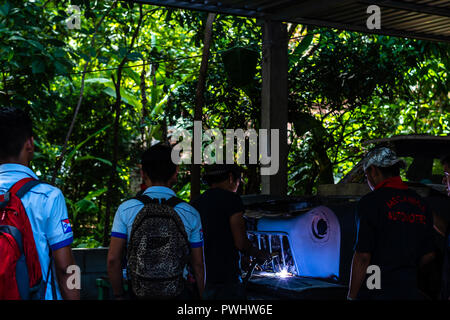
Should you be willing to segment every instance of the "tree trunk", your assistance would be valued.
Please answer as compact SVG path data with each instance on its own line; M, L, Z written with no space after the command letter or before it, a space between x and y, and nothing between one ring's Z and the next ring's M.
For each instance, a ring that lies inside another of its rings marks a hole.
M142 108L142 115L140 124L141 126L140 130L141 132L141 143L142 149L146 149L147 145L146 140L146 127L144 126L147 116L148 118L147 104L148 102L146 92L146 87L145 78L146 74L145 61L143 61L143 68L141 72L140 79L141 100Z
M59 171L62 165L63 160L68 147L68 143L74 127L76 120L78 114L83 100L84 89L85 83L85 78L87 71L89 65L94 57L90 57L90 61L87 61L83 69L81 82L80 91L76 108L68 131L63 145L62 151L56 162L54 170L52 175L51 184L55 184L56 178ZM95 40L98 29L104 20L111 11L111 10L115 8L119 0L115 0L111 7L108 10L102 17L95 27L93 35L91 42L91 47L95 49ZM44 8L48 2L48 1L44 4Z
M118 187L116 183L117 179L118 150L119 136L120 122L121 104L122 104L120 91L123 67L128 60L127 57L129 52L133 49L134 43L139 33L140 27L142 23L143 17L142 5L140 5L140 14L138 24L133 34L127 53L117 68L116 79L112 75L112 80L115 86L116 100L114 106L115 116L113 132L113 144L114 144L111 164L111 171L108 183L107 200L106 204L103 239L103 246L108 246L109 240L110 221L111 211L111 207L118 195L117 188Z
M209 13L206 22L204 34L202 58L196 92L196 102L194 112L194 121L202 121L203 115L204 97L204 93L206 85L206 80L209 56L210 54L210 48L212 40L213 23L217 14L213 13ZM200 164L194 164L194 159L192 156L191 173L191 200L200 194ZM192 143L192 153L197 148L201 149L202 141L196 141L193 138Z

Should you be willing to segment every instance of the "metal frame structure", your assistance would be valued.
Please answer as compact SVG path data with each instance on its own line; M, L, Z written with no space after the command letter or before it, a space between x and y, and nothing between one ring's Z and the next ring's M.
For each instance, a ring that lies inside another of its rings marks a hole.
M279 130L279 166L278 173L269 176L265 175L261 176L262 194L281 195L287 195L287 157L288 153L287 136L287 130L288 108L287 104L288 88L287 78L288 68L288 58L287 53L288 35L286 22L340 29L358 32L412 38L450 43L450 0L251 0L138 0L132 2L161 6L256 18L264 21L262 33L263 38L262 55L262 84L261 127L270 130L274 129ZM380 9L380 29L369 29L367 22L371 15L367 8L371 5L377 5ZM269 140L267 149L271 154L271 143Z
M291 240L288 233L284 232L258 231L247 231L247 237L253 236L257 238L257 246L260 250L263 249L261 243L261 236L267 236L268 245L269 252L271 255L275 253L279 254L278 261L282 266L281 269L285 270L287 265L286 260L287 254L284 247L283 242L283 237L287 238L289 245L289 249L292 253L292 247ZM280 242L280 252L273 252L272 242L272 238L278 238ZM292 254L291 258L294 263L293 267L296 269L294 275L298 275L300 270L299 270L295 254ZM272 267L272 271L274 274L276 269L275 267L275 263L272 259L271 263Z
M305 24L368 33L414 38L428 40L450 42L450 0L254 0L250 1L246 0L140 0L136 2L162 6L219 13L257 18L267 20ZM368 30L366 23L368 16L367 11L368 5L378 5L381 9L381 29Z

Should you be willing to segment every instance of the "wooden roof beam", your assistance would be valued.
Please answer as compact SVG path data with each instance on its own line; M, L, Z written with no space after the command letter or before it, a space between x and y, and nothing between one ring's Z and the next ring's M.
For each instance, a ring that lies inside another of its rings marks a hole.
M437 16L450 17L450 8L448 7L432 6L424 4L418 4L410 2L390 0L357 0L361 3L369 5L377 5L382 7L405 10L406 11L410 11L435 15Z

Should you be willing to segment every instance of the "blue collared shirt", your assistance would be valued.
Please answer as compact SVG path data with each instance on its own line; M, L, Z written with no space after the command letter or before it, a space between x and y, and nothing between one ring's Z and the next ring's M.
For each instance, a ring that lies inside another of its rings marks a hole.
M68 218L68 213L64 197L61 191L57 187L42 183L33 188L21 199L28 216L32 229L41 267L43 280L46 281L48 268L50 261L49 252L50 248L54 251L72 244L73 240L73 235ZM18 164L7 163L0 166L0 194L4 194L17 182L22 179L31 177L38 180L38 176L28 167ZM51 281L48 281L45 300L51 300L52 296ZM55 280L58 299L62 299L57 282Z
M115 215L111 235L113 237L126 239L129 241L131 230L134 220L139 212L144 207L143 203L135 199L130 199L120 205ZM203 236L200 216L197 210L187 203L183 202L174 207L174 208L183 222L191 248L203 247ZM154 186L146 189L143 195L158 199L168 199L176 196L175 192L170 188L159 186Z

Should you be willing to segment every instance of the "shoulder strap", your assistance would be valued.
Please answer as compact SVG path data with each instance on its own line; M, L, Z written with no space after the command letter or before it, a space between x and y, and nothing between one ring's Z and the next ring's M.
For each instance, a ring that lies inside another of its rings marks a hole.
M10 195L13 194L20 198L21 198L30 190L36 185L41 183L40 181L33 178L24 178L15 183L8 191L4 196L4 201L0 203L0 209L4 209L8 204L10 200Z
M166 204L172 207L172 208L181 203L186 202L176 197L172 197L166 200Z
M179 204L186 201L184 201L176 197L172 197L168 199L160 199L162 200L155 198L151 198L147 195L141 194L133 198L143 203L144 205L152 203L153 204L164 204L168 205L173 208L174 207Z
M22 255L23 253L24 255L24 248L22 239L22 235L21 233L16 227L7 225L1 225L0 228L0 233L5 233L9 234L13 237L17 244Z
M189 249L190 252L190 247L189 243L188 236L185 229L184 224L179 215L174 210L175 214L171 217L175 220L177 228L182 235L186 243L186 245ZM184 201L174 196L166 200L165 201L164 203L169 206L173 209L177 205L186 201Z
M141 202L145 205L152 203L154 203L158 204L159 202L159 200L158 199L150 198L149 196L142 194L140 195L138 195L133 198Z
M12 194L15 194L18 198L22 198L26 193L32 189L32 188L41 183L40 181L33 178L24 178L15 183L9 190L8 192Z
M54 261L53 254L50 258L49 269L50 274L51 272L51 280L52 296L52 300L58 300L56 289L55 272L53 269L54 265Z

